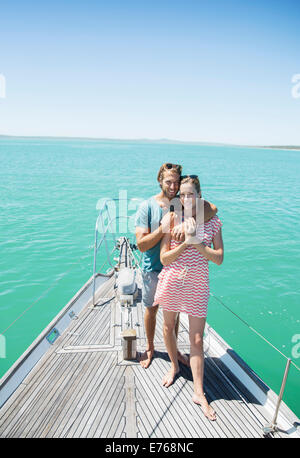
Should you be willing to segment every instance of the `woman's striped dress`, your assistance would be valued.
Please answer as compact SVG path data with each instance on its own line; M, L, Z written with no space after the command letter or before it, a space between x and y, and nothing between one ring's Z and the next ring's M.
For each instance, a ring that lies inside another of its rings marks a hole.
M188 245L182 254L172 263L164 267L158 277L159 281L157 287L153 305L161 305L164 310L175 312L183 312L195 317L206 317L209 297L209 271L208 260L197 251L193 245ZM212 219L200 226L197 226L196 233L198 237L206 245L210 247L214 237L221 228L222 223L218 216L214 216ZM181 243L171 239L170 249L173 249Z

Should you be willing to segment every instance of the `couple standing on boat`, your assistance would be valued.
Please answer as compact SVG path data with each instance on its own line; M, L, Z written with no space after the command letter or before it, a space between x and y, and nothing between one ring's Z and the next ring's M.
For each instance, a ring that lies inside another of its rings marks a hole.
M221 229L222 223L216 214L218 209L212 204L202 199L199 179L197 175L182 175L182 167L176 164L166 163L160 167L157 178L161 189L160 193L143 202L138 209L135 222L137 244L140 251L144 253L142 268L142 302L145 307L145 327L147 339L147 348L140 358L141 366L146 368L150 365L154 352L154 339L158 304L163 308L164 323L163 330L164 340L171 362L171 368L163 379L163 386L170 387L179 372L179 362L191 367L194 384L193 402L199 404L207 418L215 421L216 415L213 409L207 402L203 388L204 359L203 346L203 338L209 295L209 277L208 262L211 261L219 265L223 262L223 245ZM190 355L189 359L177 350L177 341L180 311L188 314L189 320ZM182 211L169 211L170 204L177 203ZM176 197L179 190L179 199Z

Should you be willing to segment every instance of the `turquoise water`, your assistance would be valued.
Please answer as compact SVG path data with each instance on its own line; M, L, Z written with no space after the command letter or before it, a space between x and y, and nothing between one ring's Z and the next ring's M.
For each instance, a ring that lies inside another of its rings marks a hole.
M225 256L222 266L210 265L211 292L270 341L282 352L300 367L300 316L299 309L300 247L299 222L300 200L300 152L249 148L151 142L32 138L2 138L0 140L0 321L0 375L4 374L41 331L92 274L94 232L98 200L107 197L118 197L120 191L127 192L128 199L145 198L158 192L156 177L160 165L164 162L182 163L184 173L197 173L200 177L204 197L217 205L223 224ZM279 391L286 360L220 304L213 296L209 304L208 321L275 392ZM300 416L299 382L300 372L291 365L284 401Z

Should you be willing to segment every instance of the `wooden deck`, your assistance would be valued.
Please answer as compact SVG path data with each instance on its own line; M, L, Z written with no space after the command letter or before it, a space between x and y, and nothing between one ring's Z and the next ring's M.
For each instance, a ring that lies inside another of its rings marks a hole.
M211 422L204 416L200 408L192 402L193 384L190 370L182 365L180 376L172 386L167 389L161 385L161 381L170 364L163 342L162 329L162 313L158 312L156 339L156 353L151 365L146 371L136 362L126 362L122 360L120 332L124 323L124 317L115 298L114 279L112 276L98 291L97 306L93 308L88 302L78 317L54 343L0 410L0 437L62 437L149 438L248 437L263 437L262 427L272 420L268 411L225 366L211 344L206 339L205 378L204 383L206 395L217 413L217 421ZM138 297L130 315L131 324L137 329L138 341L138 350L142 351L145 345L145 337L142 308ZM187 320L182 317L179 333L179 347L184 353L189 351ZM286 437L286 433L282 431L275 436Z

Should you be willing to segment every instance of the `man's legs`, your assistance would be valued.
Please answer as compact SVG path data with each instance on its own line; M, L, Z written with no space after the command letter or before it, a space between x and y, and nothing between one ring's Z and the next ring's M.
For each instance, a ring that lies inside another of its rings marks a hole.
M158 309L158 304L157 306L153 306L156 289L158 281L158 276L159 272L152 271L150 272L142 272L142 305L145 311L144 316L144 323L147 341L146 351L138 358L142 367L148 368L151 362L154 352L154 340L156 324L156 317ZM189 366L189 358L182 354L178 350L178 361L188 366ZM175 327L175 334L177 340L180 318L179 320L180 314L178 315Z
M142 354L139 360L142 367L147 368L150 364L153 356L154 350L154 339L156 323L156 315L158 310L158 306L154 306L152 307L146 307L144 317L144 324L146 333L147 343L146 351Z
M158 309L158 305L153 307L155 293L158 281L158 272L153 271L149 272L142 272L142 305L145 311L144 314L144 324L146 335L147 340L147 344L145 352L140 356L139 360L142 367L147 368L150 364L153 356L154 350L154 339L156 323L156 316Z

